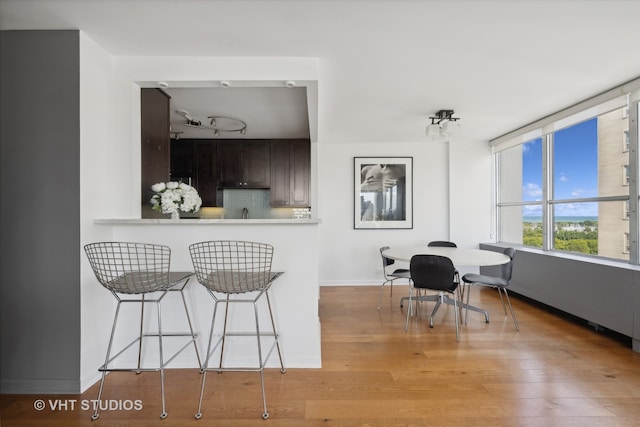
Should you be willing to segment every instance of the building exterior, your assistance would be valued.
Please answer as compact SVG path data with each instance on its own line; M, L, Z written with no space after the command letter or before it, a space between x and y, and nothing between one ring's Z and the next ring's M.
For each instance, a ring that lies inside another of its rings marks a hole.
M598 191L600 196L611 196L628 195L629 175L628 167L629 161L628 109L624 107L602 115L598 117ZM600 202L598 210L598 255L611 258L629 260L629 205L628 201L622 201Z

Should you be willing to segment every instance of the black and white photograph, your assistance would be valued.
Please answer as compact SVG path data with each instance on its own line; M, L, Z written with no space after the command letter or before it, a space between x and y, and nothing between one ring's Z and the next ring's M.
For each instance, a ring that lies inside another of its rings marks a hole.
M412 228L412 165L413 159L409 157L354 157L354 229L401 228Z

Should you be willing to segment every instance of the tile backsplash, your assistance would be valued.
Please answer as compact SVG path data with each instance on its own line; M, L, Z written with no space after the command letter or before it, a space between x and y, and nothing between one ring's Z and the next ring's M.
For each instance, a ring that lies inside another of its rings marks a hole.
M228 219L238 219L242 218L242 212L245 207L248 211L248 219L290 219L295 217L300 218L300 212L299 208L272 208L269 203L270 201L270 194L269 190L257 189L225 189L223 192L223 204L224 208L203 208L199 213L199 218L206 218L217 219L221 218Z

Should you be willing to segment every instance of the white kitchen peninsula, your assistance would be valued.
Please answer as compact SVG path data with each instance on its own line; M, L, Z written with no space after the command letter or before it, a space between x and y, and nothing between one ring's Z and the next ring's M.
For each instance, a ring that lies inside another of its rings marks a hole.
M115 241L144 242L168 245L172 249L171 271L193 271L188 248L191 243L210 240L239 240L263 242L274 246L273 271L284 271L283 275L274 282L270 293L279 334L286 368L321 368L320 324L318 314L319 284L318 259L318 220L308 219L201 219L100 219L93 222L97 225L111 228L111 238ZM201 354L205 353L214 301L194 276L187 288L187 296L195 329L198 333L198 343ZM178 297L172 300L167 299L162 303L163 328L174 326L174 331L186 328ZM230 359L246 365L248 357L255 358L254 342L237 342L235 351L228 345ZM235 330L250 330L255 327L252 311L242 312L243 307L232 312L230 308L230 321L236 321ZM168 367L198 367L192 354L186 351L171 363ZM146 358L157 359L157 346L148 344ZM267 366L278 367L277 356L272 355ZM138 313L131 313L133 325L140 318ZM152 328L155 323L150 314L146 320ZM170 324L175 319L177 327ZM267 313L261 310L261 315Z

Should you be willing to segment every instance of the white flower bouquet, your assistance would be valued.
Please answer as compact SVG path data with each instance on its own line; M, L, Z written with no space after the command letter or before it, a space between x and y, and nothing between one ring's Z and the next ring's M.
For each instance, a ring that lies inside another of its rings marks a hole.
M188 184L180 182L160 182L151 186L152 191L156 193L152 197L150 201L152 205L152 209L167 214L171 214L173 218L179 218L179 211L195 213L201 208L202 201L196 189Z

